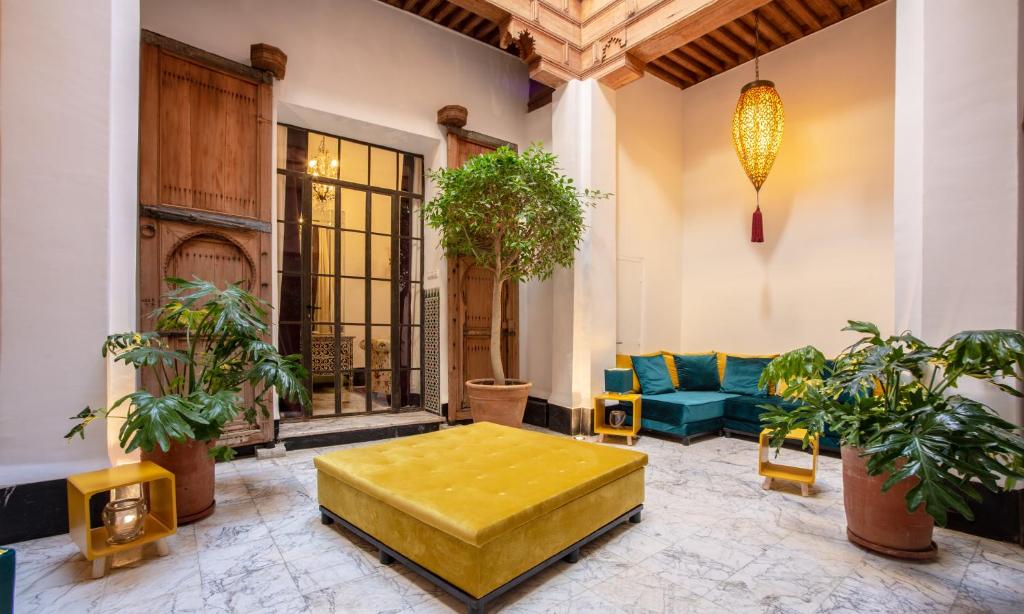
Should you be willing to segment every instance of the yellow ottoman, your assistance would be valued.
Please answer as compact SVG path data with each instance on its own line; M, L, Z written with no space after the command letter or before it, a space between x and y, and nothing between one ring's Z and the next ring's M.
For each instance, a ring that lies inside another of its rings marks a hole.
M318 497L325 525L337 521L380 548L382 562L397 559L467 604L470 612L482 612L489 602L559 559L578 561L579 548L627 519L639 523L644 495L644 470L647 454L487 423L477 423L361 448L337 451L317 457Z

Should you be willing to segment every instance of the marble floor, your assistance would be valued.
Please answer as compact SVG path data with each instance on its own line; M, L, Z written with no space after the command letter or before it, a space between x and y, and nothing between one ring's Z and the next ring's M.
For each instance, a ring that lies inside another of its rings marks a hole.
M500 600L494 611L535 613L702 612L1024 612L1024 549L941 529L935 533L941 556L931 564L903 563L869 554L846 542L839 460L822 457L815 495L803 499L793 487L764 492L755 471L756 444L750 440L711 438L688 446L644 436L637 447L650 455L644 523L620 527L585 549L579 564L559 563ZM104 579L89 580L89 568L65 535L19 543L16 612L96 612L157 614L164 612L309 612L384 613L457 612L458 604L398 564L382 568L369 546L341 529L320 525L315 499L315 476L311 458L325 451L312 449L273 459L243 459L217 466L217 513L210 518L179 530L165 559L143 551L141 560L110 571ZM798 460L808 459L802 452L787 452Z

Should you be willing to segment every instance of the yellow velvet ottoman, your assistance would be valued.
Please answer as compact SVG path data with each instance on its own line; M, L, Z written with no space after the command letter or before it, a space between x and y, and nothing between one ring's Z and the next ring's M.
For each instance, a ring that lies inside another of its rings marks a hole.
M487 423L476 423L359 448L338 451L316 457L318 496L324 524L337 521L377 546L385 564L396 558L467 604L470 612L482 612L490 601L557 560L578 561L580 547L627 519L639 523L644 495L644 470L648 457L643 453Z

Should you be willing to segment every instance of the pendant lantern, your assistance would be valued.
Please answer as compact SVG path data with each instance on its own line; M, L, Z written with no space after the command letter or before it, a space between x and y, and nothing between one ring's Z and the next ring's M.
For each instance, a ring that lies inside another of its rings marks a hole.
M773 82L759 79L758 48L759 39L758 28L758 18L755 12L755 48L754 52L755 80L743 86L732 120L732 134L734 147L741 164L755 189L757 206L753 215L751 241L759 243L764 241L762 217L759 205L759 191L772 167L781 143L784 126L784 115L782 102Z

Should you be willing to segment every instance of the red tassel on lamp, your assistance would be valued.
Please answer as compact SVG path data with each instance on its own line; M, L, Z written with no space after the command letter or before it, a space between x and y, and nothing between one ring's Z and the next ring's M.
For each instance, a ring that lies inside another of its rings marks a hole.
M763 225L762 214L758 204L753 214L752 221L751 242L756 243L764 243Z

